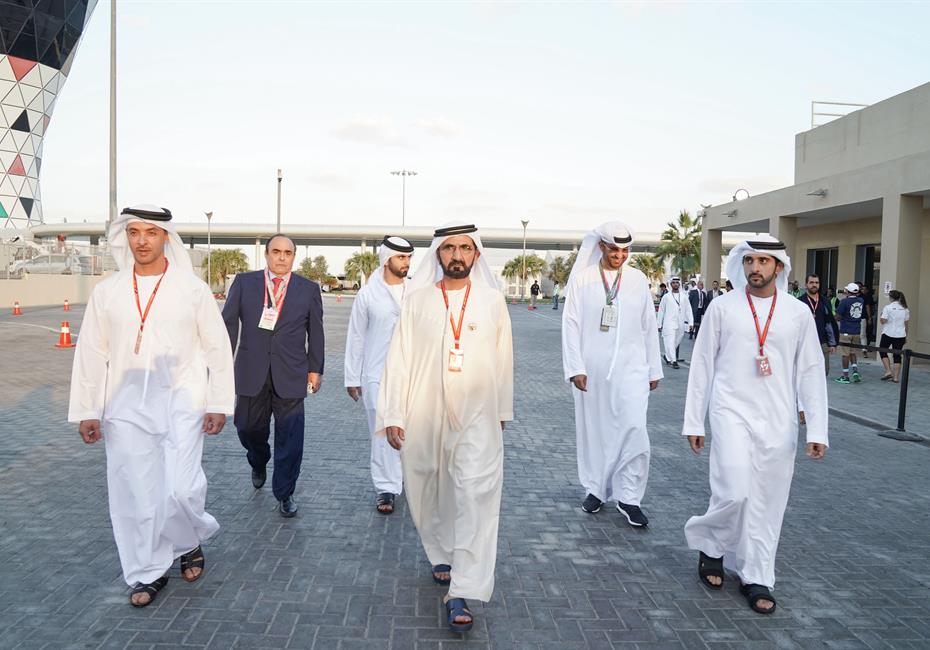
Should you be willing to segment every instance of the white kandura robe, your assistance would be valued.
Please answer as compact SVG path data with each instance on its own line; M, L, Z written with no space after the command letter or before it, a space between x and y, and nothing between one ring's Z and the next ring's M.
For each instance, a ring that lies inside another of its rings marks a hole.
M619 324L606 332L600 330L601 312L607 300L597 264L588 267L578 275L566 292L562 329L563 364L565 380L580 374L587 375L587 393L571 387L574 398L579 480L585 491L603 501L615 499L629 505L640 505L648 478L650 447L646 423L650 381L663 378L654 306L646 277L637 268L624 267L617 301ZM608 282L612 282L616 273L608 273Z
M657 316L658 327L660 328L665 351L666 360L671 363L677 361L677 351L684 335L693 324L693 316L688 295L682 291L675 293L668 291L661 299Z
M464 355L462 372L448 372L448 354L455 344L448 315L458 320L465 289L449 293L450 308L447 313L440 288L428 285L408 295L393 338L381 382L377 425L380 435L388 425L403 427L406 437L401 450L408 506L431 565L451 564L450 596L488 601L493 591L503 470L503 442L501 422L513 420L513 364L511 322L503 294L475 280L463 320L461 344Z
M127 584L151 583L163 575L177 557L195 548L220 528L215 519L205 511L207 481L201 465L204 415L208 412L232 415L235 397L232 356L226 330L215 300L206 284L185 269L170 267L152 303L138 355L133 353L140 320L134 297L131 266L102 280L92 291L81 326L72 373L68 421L100 419L107 458L107 478L110 514L124 578ZM151 276L140 278L140 301L143 311L154 283Z
M682 435L704 435L704 421L707 410L713 435L710 447L710 502L706 514L690 518L684 528L689 547L713 557L723 556L725 567L737 573L743 582L773 587L775 556L794 469L798 432L798 409L802 397L807 426L807 442L828 444L827 421L827 391L821 347L815 325L807 305L780 290L764 349L774 374L763 378L758 372L755 358L758 354L757 332L744 291L734 290L716 298L708 305L692 354ZM753 299L761 330L765 328L772 299Z
M400 453L389 445L385 436L375 436L377 402L381 376L396 323L399 317L404 295L405 284L389 285L376 276L360 290L353 303L347 332L344 371L346 387L361 387L363 404L366 411L371 436L370 467L372 479L376 492L385 493L402 494L403 476Z

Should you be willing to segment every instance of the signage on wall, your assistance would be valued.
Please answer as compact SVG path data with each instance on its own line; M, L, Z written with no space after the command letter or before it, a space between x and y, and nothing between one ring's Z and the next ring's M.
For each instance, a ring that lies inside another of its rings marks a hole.
M893 284L892 281L885 281L884 284L883 290L885 295L888 295L893 288Z

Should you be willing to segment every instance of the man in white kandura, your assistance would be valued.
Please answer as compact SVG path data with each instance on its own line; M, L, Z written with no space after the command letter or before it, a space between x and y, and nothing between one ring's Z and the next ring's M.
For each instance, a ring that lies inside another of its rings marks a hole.
M657 316L658 328L661 333L664 346L666 363L671 365L675 369L679 369L678 358L678 349L685 333L693 328L693 316L688 296L680 290L680 278L674 276L671 280L671 290L664 294L661 299Z
M390 446L385 436L375 435L377 401L380 379L391 340L405 297L406 279L414 249L410 242L400 237L386 236L381 243L379 255L381 266L356 296L352 307L346 341L344 370L346 391L355 402L362 398L367 416L371 436L370 470L377 495L376 504L379 513L393 514L395 497L402 493L403 475L399 452Z
M475 226L457 223L436 230L431 247L415 273L391 344L381 382L377 417L379 434L383 429L393 447L400 450L409 509L432 568L433 580L450 588L444 599L448 626L453 632L470 630L474 621L465 599L472 598L487 602L493 592L503 468L503 422L513 420L513 365L511 324L506 303L484 258L481 241Z
M220 528L214 518L205 511L207 483L201 464L204 435L219 434L234 406L233 360L219 309L209 287L195 275L186 249L175 230L168 210L150 205L124 209L107 234L120 272L105 277L92 291L83 319L72 372L68 421L79 423L79 432L86 444L105 439L110 516L125 581L133 588L129 603L138 608L150 604L168 581L167 571L179 556L182 578L191 583L203 574L204 556L200 545Z
M823 356L815 323L808 308L786 291L791 265L784 244L767 235L734 246L727 260L727 274L735 289L713 300L708 307L692 354L683 430L693 451L699 454L704 445L704 423L707 410L713 435L710 460L711 499L706 514L690 518L684 529L689 548L699 551L699 577L708 588L722 588L725 567L738 574L741 591L753 611L770 615L777 605L773 596L775 557L795 463L800 409L806 417L808 457L822 459L827 448L827 392Z
M656 389L662 374L654 305L647 278L637 269L625 265L633 240L633 232L621 222L609 222L598 227L584 238L568 281L562 327L563 375L573 385L579 479L587 494L581 509L589 513L597 513L605 500L617 499L617 510L634 526L645 526L649 522L640 507L648 479L650 447L646 423L649 392Z

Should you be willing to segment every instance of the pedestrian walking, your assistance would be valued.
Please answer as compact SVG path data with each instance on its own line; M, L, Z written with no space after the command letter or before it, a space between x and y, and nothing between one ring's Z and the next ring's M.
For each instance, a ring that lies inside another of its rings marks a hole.
M658 324L658 330L661 334L664 346L666 363L670 365L675 369L679 369L679 347L685 332L690 331L693 325L693 318L690 304L688 299L680 290L681 278L673 277L670 282L671 290L662 296L659 306L657 318Z
M838 383L843 384L858 383L863 380L858 368L857 357L855 350L861 347L861 339L862 323L865 316L865 308L864 301L859 294L859 287L857 283L851 282L845 288L846 297L837 304L836 317L839 325L840 339L839 343L846 350L842 357L842 375L834 380Z
M454 222L435 231L431 247L415 273L391 343L380 386L377 427L401 453L409 510L432 568L433 581L449 587L444 599L448 627L453 631L468 631L475 621L465 599L490 600L493 591L503 470L503 424L513 419L513 364L511 324L506 303L486 262L478 229L473 225Z
M363 400L371 437L370 470L376 493L376 510L383 514L393 514L395 498L402 493L403 477L400 455L398 451L391 447L385 437L376 435L376 412L380 381L392 336L406 296L406 279L414 250L410 242L400 237L384 236L379 251L380 266L357 295L353 303L346 338L344 370L345 386L348 394L354 401Z
M707 296L705 291L703 281L699 281L693 286L688 295L693 317L693 327L689 331L689 340L695 338L698 334L707 302Z
M815 274L809 274L806 279L806 294L799 299L808 306L814 319L824 358L825 375L829 376L830 356L836 352L838 333L838 327L828 302L820 296L820 278Z
M559 282L555 282L553 289L553 294L552 298L553 306L553 310L559 310L559 302L561 291L561 286Z
M640 271L625 264L634 239L631 229L621 222L608 222L591 231L583 240L570 276L563 315L562 340L564 377L573 385L579 480L586 494L581 510L592 514L598 512L605 501L617 500L616 508L632 526L646 526L649 520L641 508L649 472L650 446L647 428L647 410L650 391L655 390L663 376L654 307L646 276Z
M530 309L536 310L536 303L538 299L540 292L540 285L535 279L530 288L531 296L531 300Z
M119 271L102 279L91 292L76 348L70 392L69 421L79 423L79 433L86 444L104 440L110 516L124 580L132 587L130 602L133 607L149 606L168 582L168 569L179 557L182 578L190 583L202 577L206 561L201 545L220 529L216 519L205 511L207 481L201 464L204 436L219 434L234 406L233 362L219 310L208 286L194 274L189 255L172 222L168 209L145 205L124 209L111 226L107 237Z
M901 350L906 342L910 314L905 296L901 291L891 290L888 295L891 302L883 308L880 318L882 326L882 333L879 347ZM895 383L899 381L901 369L901 354L893 354L894 365L893 369L886 352L881 352L880 355L885 371L881 379L884 381L889 380Z
M735 245L727 259L727 274L737 289L712 302L705 317L705 332L695 343L689 376L683 432L696 455L704 448L704 421L708 414L713 437L710 453L711 500L705 514L690 518L684 529L689 548L699 551L698 576L707 587L721 589L727 568L740 580L740 590L753 610L764 615L774 613L775 557L795 463L799 423L797 414L800 403L807 421L807 455L815 460L823 457L828 443L826 382L819 339L809 309L786 293L791 264L784 244L768 236Z
M251 470L251 483L257 490L263 486L267 478L266 466L273 454L269 442L272 416L274 420L274 469L272 487L280 515L286 518L294 517L298 510L294 495L302 463L305 428L304 400L309 393L316 393L321 387L324 362L323 310L319 284L292 272L296 250L293 241L284 234L275 234L267 240L265 246L266 269L238 274L231 284L223 311L230 344L236 352L235 367L237 401L234 421Z

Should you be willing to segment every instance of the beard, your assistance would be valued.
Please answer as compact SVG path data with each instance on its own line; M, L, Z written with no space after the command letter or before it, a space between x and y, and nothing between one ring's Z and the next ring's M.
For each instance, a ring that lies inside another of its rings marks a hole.
M389 261L386 266L389 272L396 277L400 279L403 279L407 277L409 270L409 266L406 268L400 267L396 267Z
M757 273L750 274L746 276L749 285L755 288L764 288L769 286L775 279L777 275L777 270L768 277L761 273L755 274Z
M448 278L458 280L465 279L469 276L474 264L469 266L461 261L453 261L455 260L449 262L448 267L440 262L444 275Z

